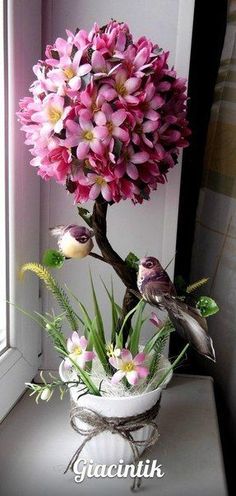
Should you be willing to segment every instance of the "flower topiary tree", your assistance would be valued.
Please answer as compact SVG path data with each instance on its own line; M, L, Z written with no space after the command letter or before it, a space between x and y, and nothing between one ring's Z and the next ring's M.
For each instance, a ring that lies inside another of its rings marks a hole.
M110 244L107 234L107 208L114 203L129 199L134 203L142 203L150 198L150 192L166 182L168 171L176 165L180 149L187 146L190 132L186 118L186 80L177 77L176 71L167 64L168 54L144 36L134 41L127 24L111 21L101 28L95 23L90 33L80 28L74 34L67 30L67 39L58 38L53 45L46 46L45 60L40 60L33 68L36 78L30 88L31 95L22 99L18 116L33 158L30 164L37 168L38 175L45 180L54 179L73 195L75 203L81 205L90 200L95 201L92 214L79 205L79 214L93 230L101 254L89 252L91 256L98 258L112 266L126 287L123 303L122 320L137 303L137 276L134 257L130 256L124 261ZM126 341L128 322L124 329L124 342Z

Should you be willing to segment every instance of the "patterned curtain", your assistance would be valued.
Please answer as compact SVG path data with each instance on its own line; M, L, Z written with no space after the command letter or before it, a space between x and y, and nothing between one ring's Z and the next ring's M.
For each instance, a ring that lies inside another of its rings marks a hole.
M231 431L236 434L236 286L236 0L230 0L229 7L226 34L211 113L205 157L203 185L200 194L197 216L192 261L192 280L198 279L204 276L210 276L207 291L219 303L221 311L209 321L209 329L215 345L217 360L216 365L207 365L207 372L213 375L223 398L228 412L228 421L231 426Z

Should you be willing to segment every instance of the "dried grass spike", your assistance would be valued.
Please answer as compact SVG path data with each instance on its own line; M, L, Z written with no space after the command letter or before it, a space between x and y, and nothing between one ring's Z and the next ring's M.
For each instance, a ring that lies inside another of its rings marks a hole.
M195 291L202 286L208 282L209 278L203 278L199 280L192 284L187 287L186 292L187 293L191 293Z

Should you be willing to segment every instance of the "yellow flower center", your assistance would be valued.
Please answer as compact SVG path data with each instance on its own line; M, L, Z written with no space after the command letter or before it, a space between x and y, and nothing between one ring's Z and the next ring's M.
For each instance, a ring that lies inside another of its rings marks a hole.
M99 111L100 109L101 108L97 107L96 103L93 103L91 106L91 110L95 113Z
M81 355L83 350L82 349L80 346L76 346L76 347L73 352L73 354L75 354L77 356Z
M135 366L133 362L125 362L127 363L123 363L122 366L121 370L124 372L130 372L134 370L135 370Z
M111 134L113 130L113 123L112 122L108 122L106 125L109 132Z
M104 178L99 176L100 177L96 178L95 182L99 185L101 186L106 184L106 180L105 182Z
M64 73L68 80L72 79L75 75L75 73L71 67L67 67L69 68L64 69Z
M94 137L92 132L90 131L85 131L83 135L83 136L85 140L89 141L93 140Z
M115 87L116 90L118 94L122 95L120 96L125 96L127 95L127 91L123 83L117 83Z
M58 108L51 106L50 108L49 106L48 113L49 120L52 124L56 124L60 119L62 115L62 113Z

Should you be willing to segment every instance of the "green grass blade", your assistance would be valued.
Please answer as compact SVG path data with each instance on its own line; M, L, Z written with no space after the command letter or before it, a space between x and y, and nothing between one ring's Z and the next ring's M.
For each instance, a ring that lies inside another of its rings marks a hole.
M121 328L119 332L119 338L123 341L122 339L123 335L123 330L125 326L125 325L130 317L134 314L139 307L140 305L143 301L144 300L140 300L136 306L131 310L129 311L124 320L122 324Z
M158 343L159 339L163 337L167 334L168 337L170 333L174 331L173 326L169 320L166 324L148 340L144 348L144 353L149 353L155 348Z
M119 318L119 316L117 308L118 305L116 303L114 299L114 293L113 284L111 280L111 293L108 289L102 279L101 280L101 281L107 294L110 301L111 306L112 320L111 340L111 343L115 343L116 331Z
M184 355L188 348L189 346L189 342L183 349L176 359L167 370L163 375L156 385L156 388L160 386L164 381L172 370L174 370Z
M100 337L104 344L104 346L106 342L105 340L104 329L102 317L98 303L92 277L91 270L90 273L90 279L92 291L93 300L94 306L94 310L97 321L97 326L100 336Z
M129 348L133 356L134 356L138 353L139 349L139 343L142 326L146 319L143 319L143 312L146 305L146 301L141 301L141 302L137 311L137 314L132 334L131 333Z
M101 336L99 331L97 322L97 318L95 318L92 323L91 328L91 337L93 344L94 348L103 367L106 373L109 371L109 364L105 346L101 338Z

